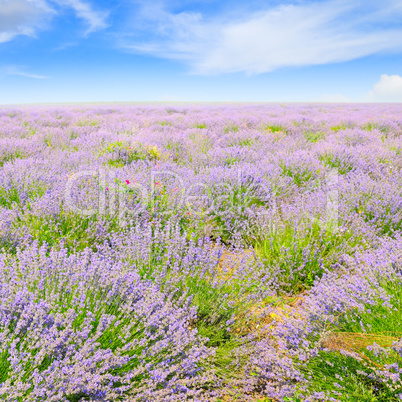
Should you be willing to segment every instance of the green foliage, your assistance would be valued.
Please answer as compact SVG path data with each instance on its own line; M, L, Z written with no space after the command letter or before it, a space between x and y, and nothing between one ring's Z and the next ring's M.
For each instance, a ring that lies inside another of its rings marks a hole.
M193 142L194 146L194 151L197 152L206 153L213 148L214 144L211 138L203 133L201 132L192 133L189 135L189 139Z
M322 139L326 136L326 133L323 131L313 132L315 131L307 131L303 133L307 142L315 143L321 140Z
M229 295L233 296L233 285L227 284L214 285L213 276L209 278L187 278L186 285L191 295L193 295L193 302L197 309L197 319L196 326L201 336L209 338L208 346L218 347L226 344L232 337L229 331L226 323L235 315L239 315L245 312L247 304L234 303L224 295Z
M390 150L394 152L398 155L401 155L402 153L402 147L398 146L390 146Z
M36 133L36 128L28 126L27 127L27 131L23 136L23 138L28 138L34 136Z
M14 161L17 159L21 159L25 157L26 156L24 152L19 150L17 150L11 153L5 153L2 155L0 155L0 167L2 167L5 163Z
M386 366L397 363L400 367L402 363L402 356L391 348L393 342L399 340L402 335L402 285L400 277L394 276L372 286L379 289L377 299L374 303L366 304L363 310L352 309L340 317L334 331L334 335L338 343L331 342L331 337L327 335L326 349L321 351L318 356L310 360L306 368L306 374L311 376L312 380L310 386L311 392L325 392L328 397L334 397L340 401L365 401L369 402L396 401L401 399L398 395L402 393L402 385L400 381L394 382L386 377L382 372L392 372L396 374L397 370ZM384 302L383 290L391 299L391 306Z
M342 131L340 130L345 130L349 128L347 124L345 123L340 123L340 124L333 126L329 129L333 130L335 132Z
M62 242L68 249L81 251L88 247L96 251L97 246L106 239L101 237L97 230L98 228L98 221L103 218L103 223L107 225L109 233L119 229L118 222L115 216L109 216L101 217L96 214L92 216L83 216L72 212L66 211L61 207L60 212L56 215L37 215L27 212L19 217L13 224L16 229L24 229L25 232L41 244L45 244L58 248Z
M396 208L392 198L390 199L388 194L384 195L378 194L374 195L366 192L362 192L359 198L352 207L354 212L359 215L362 219L373 227L377 229L378 234L382 236L392 236L398 231L402 230L402 214L400 209Z
M337 171L341 174L346 174L353 170L355 168L352 162L345 160L343 160L339 157L328 152L325 153L319 156L320 161L325 165L333 169L337 169Z
M286 131L285 127L279 125L273 124L264 124L262 128L264 129L262 130L268 131L273 133L282 132L286 132Z
M107 155L111 153L112 157L105 162L111 167L122 167L130 164L139 160L155 161L161 158L161 154L156 146L144 145L139 143L131 145L128 143L121 141L118 141L110 143L105 147L104 147L100 153L100 155Z
M240 138L235 139L237 140L231 141L228 145L231 147L235 147L233 146L240 147L248 147L252 146L256 142L254 138L251 138L244 137Z
M92 127L99 126L100 124L100 122L96 120L89 120L85 119L77 122L76 123L77 126L83 127L87 126Z
M0 206L10 209L15 205L21 207L26 204L38 197L42 197L45 193L47 188L44 183L33 182L25 186L17 186L13 184L6 188L0 186Z
M168 154L176 164L183 164L186 156L187 151L182 143L177 141L169 140L165 147L168 151Z
M231 125L227 126L224 130L225 134L227 134L231 132L234 133L239 131L239 127L236 125Z
M159 124L161 126L172 126L172 123L168 121L162 121L156 124Z
M301 166L296 166L288 165L284 163L281 163L280 166L282 170L282 174L291 177L294 181L297 186L300 187L304 186L308 182L316 177L316 173L311 170L307 167Z
M226 166L230 166L234 165L240 161L240 159L235 157L229 156L227 156L224 160L224 165Z
M351 355L344 355L338 352L320 352L316 360L309 363L309 368L314 374L314 380L312 386L315 391L325 392L328 398L336 398L336 401L389 402L401 400L390 390L391 384L384 384L381 380L373 378L375 371L375 365L369 368L365 358L361 361ZM389 361L389 365L393 363L397 360L401 365L402 362L395 354ZM364 355L367 359L376 358L371 353L365 352ZM399 388L398 392L402 391Z
M71 129L70 136L70 140L74 140L74 139L78 138L78 133L76 131L72 130Z
M363 331L360 322L361 320L367 332L378 334L386 334L390 336L398 337L402 336L402 280L400 276L395 275L390 278L379 278L379 284L373 283L374 287L379 289L377 298L375 304L367 304L364 310L359 311L355 310L349 311L339 319L339 330L358 333ZM390 305L384 301L384 297L381 294L380 288L390 297Z
M272 271L281 275L278 279L280 287L284 292L295 294L311 287L315 279L323 274L324 270L337 262L340 254L344 249L344 244L348 241L350 249L360 242L350 231L341 231L330 224L323 228L318 221L308 222L302 222L297 226L290 222L285 222L278 228L272 227L266 237L258 241L254 247L257 254Z
M375 129L380 131L383 133L388 133L390 130L390 128L384 124L372 122L365 123L362 127L363 130L370 131L375 130Z

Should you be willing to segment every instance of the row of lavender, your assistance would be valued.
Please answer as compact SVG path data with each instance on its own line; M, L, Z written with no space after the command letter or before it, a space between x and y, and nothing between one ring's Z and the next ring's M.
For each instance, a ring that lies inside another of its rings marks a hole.
M401 364L401 286L402 122L400 105L291 105L193 106L132 105L122 106L0 108L0 149L1 345L0 396L8 401L233 400L397 400L402 393ZM365 338L363 352L350 339ZM356 384L364 384L358 394L352 394Z

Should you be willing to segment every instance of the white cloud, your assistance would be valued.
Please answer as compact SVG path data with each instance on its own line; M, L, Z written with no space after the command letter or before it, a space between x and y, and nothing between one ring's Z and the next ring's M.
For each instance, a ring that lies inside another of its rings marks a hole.
M0 43L9 41L18 35L34 36L37 29L41 27L45 22L55 11L47 4L43 1L39 0L0 0Z
M79 0L55 0L60 4L72 8L75 12L78 17L84 20L88 23L88 28L86 34L102 29L107 27L106 19L109 13L106 12L93 10L93 9L89 3Z
M366 98L367 101L376 102L402 102L402 76L396 75L391 75L383 74L378 82L374 84L373 88L368 94Z
M144 6L141 14L143 31L149 33L143 41L132 41L132 36L141 33L136 29L122 36L120 46L132 51L151 54L159 57L182 60L189 64L194 72L203 74L235 72L244 72L251 74L267 72L284 67L298 67L347 61L381 52L398 51L402 50L402 28L395 22L395 18L402 16L402 8L399 0L384 0L380 3L373 0L330 0L315 2L303 0L291 5L283 5L243 14L229 20L224 16L216 16L212 19L207 19L201 13L185 12L175 14L154 6Z
M45 79L49 78L47 76L26 72L24 68L19 67L15 66L7 66L3 68L2 67L2 71L5 75L16 76L20 76L28 78L37 79Z
M106 20L108 13L94 10L89 3L79 0L0 0L0 43L7 42L20 35L30 36L34 37L37 31L45 28L46 24L53 16L62 14L66 8L72 8L75 12L78 18L85 20L88 25L87 34L106 27Z

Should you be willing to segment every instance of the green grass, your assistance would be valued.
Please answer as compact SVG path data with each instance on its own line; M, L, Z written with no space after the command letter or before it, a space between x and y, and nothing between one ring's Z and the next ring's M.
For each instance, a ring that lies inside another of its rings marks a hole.
M26 156L24 152L19 150L17 150L12 153L6 153L2 155L0 155L0 167L4 166L4 164L8 162L12 162L16 160L17 159L21 159L25 157Z
M266 237L258 241L254 246L256 253L264 262L278 277L280 289L286 293L296 294L311 287L317 277L321 277L325 269L338 261L339 255L345 251L344 245L348 244L350 249L359 243L359 238L347 231L341 232L331 225L323 227L317 222L301 222L298 228L292 222L284 222L280 228L272 228L270 233L267 233Z
M96 120L89 120L86 119L78 121L76 123L77 126L83 127L87 126L92 127L99 126L100 124L100 122Z
M36 133L36 128L32 127L31 128L28 124L26 127L27 127L27 131L23 136L23 138L28 138L34 136Z
M340 123L340 124L333 126L330 128L331 130L337 133L338 131L345 130L349 128L351 128L345 123Z
M321 140L321 139L325 138L326 134L325 132L321 131L316 132L312 131L306 131L305 133L304 131L304 136L307 142L315 143Z
M210 137L207 136L201 132L194 132L196 133L191 133L188 138L193 142L194 151L194 155L195 154L199 152L204 153L204 154L211 150L214 146L214 144Z
M73 130L70 131L70 137L69 135L70 140L74 140L74 139L78 138L78 133Z
M387 195L376 194L375 196L370 193L366 193L362 192L359 198L352 208L354 213L355 213L366 222L368 223L377 230L378 235L383 236L394 236L394 234L402 230L402 211L395 205L395 201Z
M337 171L341 174L346 174L350 172L355 169L354 164L350 161L344 160L333 154L328 152L324 153L319 158L322 163L332 169L337 169Z
M284 132L286 131L285 127L281 126L282 125L270 124L264 124L262 128L264 131L268 131L274 133L280 132Z
M106 146L100 151L100 155L112 155L105 163L110 167L123 167L139 160L155 161L161 158L160 152L156 146L152 146L140 144L139 143L130 145L129 143L121 141L117 141L110 143Z
M394 152L398 155L401 155L402 153L402 147L400 146L390 146L390 150Z
M248 147L252 146L256 142L254 138L250 138L244 137L242 138L238 138L228 144L231 147Z
M283 175L290 177L294 180L295 184L299 187L303 187L308 182L316 177L316 173L311 170L307 167L286 165L285 163L281 163L280 166Z
M224 130L225 134L232 133L230 132L234 133L239 131L239 127L236 125L231 125L227 126Z
M228 156L223 160L223 164L226 166L232 166L236 164L241 161L241 159L236 157Z
M158 122L157 124L163 127L166 126L172 126L173 124L171 122L167 121L160 121L162 122Z
M178 164L183 164L186 153L187 152L183 144L180 142L169 139L165 147L173 161Z
M387 126L383 124L371 122L368 122L362 126L362 129L370 132L376 129L382 132L383 133L388 133L390 130L391 129Z
M393 275L390 279L380 279L380 286L390 297L392 307L387 305L382 299L379 291L379 296L374 305L366 305L364 311L360 312L354 310L347 313L339 322L340 327L343 331L354 332L361 332L361 327L359 321L363 322L367 332L380 334L385 333L391 336L402 336L402 278ZM376 283L374 286L377 287Z
M231 301L226 295L233 295L234 290L230 283L217 286L213 286L213 278L199 278L187 278L185 284L191 295L193 295L193 303L197 308L197 320L196 325L200 335L209 339L206 345L214 347L224 346L233 338L227 328L226 324L234 315L238 316L246 311L247 302L245 307L245 305Z
M105 240L97 233L98 221L100 219L107 223L108 229L108 234L119 228L116 217L110 216L101 217L97 215L89 216L84 216L66 211L62 208L59 214L53 216L44 214L39 216L31 213L29 211L17 217L13 224L15 230L22 229L41 245L45 243L50 246L58 248L62 242L70 251L76 250L81 251L88 247L96 251L97 246Z
M322 391L340 401L360 401L375 402L396 401L401 399L397 396L402 393L402 381L400 380L394 383L386 378L380 371L388 371L396 373L395 369L387 369L386 365L397 363L400 367L402 363L402 356L390 348L393 341L402 338L402 283L400 277L394 276L380 281L380 289L384 290L391 298L391 306L387 306L379 292L378 297L374 304L367 304L363 310L359 311L355 309L348 312L339 319L338 324L333 330L337 338L342 341L339 348L326 343L327 349L320 352L318 356L310 361L307 366L306 374L312 376L310 391ZM375 343L381 348L376 352L372 347ZM340 353L342 348L347 353Z
M18 187L14 184L7 188L0 187L0 206L5 208L10 209L15 205L21 207L25 204L29 204L30 201L35 199L38 197L42 197L45 193L47 188L44 183L32 182L25 187L27 188L21 187L23 188Z

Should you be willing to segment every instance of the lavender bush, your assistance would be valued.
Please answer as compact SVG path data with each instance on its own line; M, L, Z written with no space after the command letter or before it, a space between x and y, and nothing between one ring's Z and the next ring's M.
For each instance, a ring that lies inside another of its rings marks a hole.
M172 296L161 293L157 286L148 281L141 280L138 274L125 268L122 264L112 262L89 251L69 257L65 250L47 252L47 248L33 245L10 259L4 256L1 261L1 364L2 382L0 394L8 400L56 401L99 400L124 400L129 396L139 399L168 400L179 400L182 394L194 396L208 378L203 368L203 363L213 351L204 346L195 329L190 329L190 324L197 314L187 300L172 301Z

